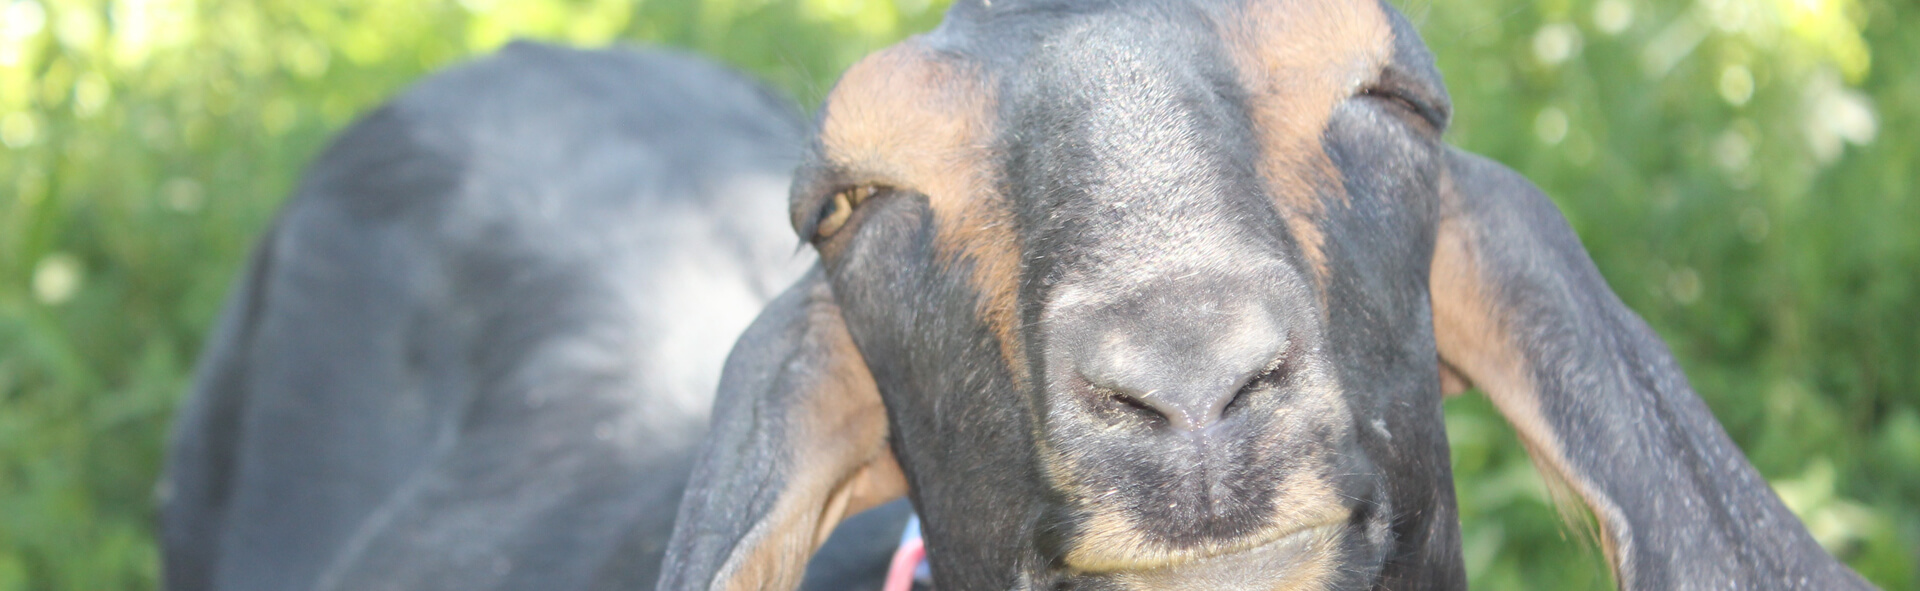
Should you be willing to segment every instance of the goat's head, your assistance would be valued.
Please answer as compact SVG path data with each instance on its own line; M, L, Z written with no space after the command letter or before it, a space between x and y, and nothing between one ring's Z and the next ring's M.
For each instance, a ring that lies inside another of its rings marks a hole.
M1340 557L1376 556L1385 537L1427 537L1430 518L1392 523L1400 508L1423 516L1450 515L1431 484L1445 478L1446 448L1440 425L1437 363L1424 286L1435 226L1433 191L1447 106L1430 62L1416 40L1394 52L1394 18L1371 1L1281 0L1245 6L1134 2L1089 11L962 5L944 29L870 57L845 75L824 109L817 154L795 187L793 219L823 255L830 284L890 411L897 450L945 574L1023 547L1034 559L1085 576L1127 575L1273 545L1288 548L1269 557L1332 577ZM1429 484L1389 490L1397 479Z
M1294 589L1464 586L1442 411L1442 386L1484 385L1538 456L1595 509L1622 577L1676 577L1641 519L1668 498L1643 490L1642 475L1609 472L1606 454L1641 453L1658 465L1702 454L1736 459L1726 474L1751 474L1667 362L1665 350L1611 296L1548 201L1500 167L1448 149L1440 140L1451 109L1431 57L1406 19L1378 0L961 0L941 28L865 59L848 72L826 100L812 160L801 168L791 199L794 226L822 255L822 268L774 305L735 350L715 413L717 425L682 514L662 589L788 587L806 553L840 515L908 490L923 515L936 581L951 589ZM1640 389L1685 400L1662 424L1716 436L1703 451L1606 425L1631 409L1562 395L1579 379L1600 391ZM1614 438L1595 450L1567 450L1568 436ZM1735 487L1764 506L1771 495Z

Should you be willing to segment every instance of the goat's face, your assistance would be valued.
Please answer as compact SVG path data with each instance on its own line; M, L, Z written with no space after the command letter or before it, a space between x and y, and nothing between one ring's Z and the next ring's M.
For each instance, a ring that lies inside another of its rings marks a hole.
M1158 577L1213 579L1271 589L1280 580L1372 580L1387 539L1425 538L1454 511L1444 485L1393 489L1390 481L1447 482L1437 363L1426 291L1446 97L1415 34L1385 5L1343 0L1255 0L1249 4L1119 3L1084 11L957 6L943 29L870 57L849 72L826 100L816 153L793 193L795 226L818 248L850 332L875 377L892 423L893 444L927 522L937 573L962 589L1002 586L1010 566L1035 582L1103 582L1117 587Z
M1655 335L1614 297L1551 202L1511 170L1440 144L1450 107L1428 52L1404 19L1379 0L961 0L941 29L868 58L848 72L825 103L814 156L800 171L791 202L795 228L821 252L824 268L771 304L737 345L721 384L710 434L669 549L662 590L792 588L804 559L844 513L908 492L922 514L936 583L946 589L1460 589L1465 582L1440 401L1442 392L1477 384L1517 429L1535 459L1592 510L1622 588L1861 588L1865 584L1823 552L1718 427Z

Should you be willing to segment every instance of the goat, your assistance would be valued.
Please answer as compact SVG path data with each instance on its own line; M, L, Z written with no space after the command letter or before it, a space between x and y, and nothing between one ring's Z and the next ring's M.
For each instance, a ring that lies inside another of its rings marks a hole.
M867 57L844 74L822 106L817 133L790 193L790 221L821 263L765 309L732 351L657 588L664 590L790 589L823 533L842 517L905 494L920 514L934 585L946 590L1289 589L1462 589L1466 579L1442 413L1443 395L1477 385L1515 427L1540 467L1590 510L1621 589L1855 589L1869 586L1820 548L1715 422L1656 335L1611 292L1552 203L1516 172L1442 143L1452 107L1432 57L1407 19L1380 0L957 0L938 29Z
M788 105L742 77L700 60L665 52L578 51L517 42L492 57L435 76L351 126L319 157L254 254L201 358L195 385L176 422L161 491L165 586L173 591L267 589L624 589L652 585L727 348L769 297L808 266L784 236L779 206L800 153L803 128ZM908 511L903 504L850 527L809 589L877 588Z

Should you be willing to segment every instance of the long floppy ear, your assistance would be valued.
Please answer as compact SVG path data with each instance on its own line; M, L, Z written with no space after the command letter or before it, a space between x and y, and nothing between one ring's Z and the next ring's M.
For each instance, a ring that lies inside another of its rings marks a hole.
M726 364L713 410L712 428L700 452L667 550L659 590L789 590L797 587L810 557L843 518L905 494L906 482L887 444L888 423L875 383L847 331L822 272L817 267L767 307L737 342Z
M1545 474L1562 479L1595 515L1620 589L1838 589L1871 587L1824 552L1741 453L1692 390L1668 350L1647 325L1613 294L1554 205L1526 179L1496 163L1455 149L1441 186L1442 218L1431 274L1435 334L1446 368L1483 389L1516 430Z

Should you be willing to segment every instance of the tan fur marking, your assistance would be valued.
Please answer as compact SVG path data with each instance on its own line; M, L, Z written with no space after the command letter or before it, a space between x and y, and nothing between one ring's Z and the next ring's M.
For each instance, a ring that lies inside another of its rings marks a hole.
M820 138L826 159L855 176L855 182L869 182L913 189L926 195L933 211L938 234L935 245L947 266L964 262L971 266L970 283L981 296L976 312L997 336L1003 357L1013 369L1025 366L1015 322L1019 257L1009 209L993 188L989 157L995 100L991 85L976 68L958 56L936 53L912 39L857 62L842 78L826 102Z
M1532 379L1530 366L1503 324L1504 311L1490 298L1474 254L1472 229L1451 218L1440 225L1430 279L1436 343L1446 365L1455 369L1482 389L1514 428L1557 502L1566 498L1563 491L1572 490L1597 517L1603 549L1616 581L1623 581L1619 557L1626 556L1619 547L1618 532L1631 531L1623 513L1599 487L1573 469L1562 443L1541 409L1538 389ZM1563 503L1559 510L1576 527L1586 524L1584 518L1576 519ZM1443 194L1452 194L1451 181L1444 181Z
M1227 43L1250 99L1251 115L1263 150L1262 173L1293 236L1298 241L1316 282L1323 285L1328 275L1324 252L1325 235L1315 221L1325 213L1315 188L1331 187L1339 200L1346 199L1340 174L1324 151L1320 140L1334 109L1375 77L1391 56L1393 36L1387 17L1374 0L1249 0L1240 18L1219 24L1220 33Z
M817 289L810 313L809 341L827 344L825 376L805 403L796 406L787 423L798 427L787 459L794 467L783 487L785 492L770 512L742 541L714 580L728 591L797 588L807 561L842 519L906 494L907 482L887 444L888 423L877 387L838 312L823 282Z
M1265 547L1251 549L1240 554L1218 557L1203 563L1123 573L1114 578L1121 588L1145 591L1191 590L1196 591L1320 591L1325 589L1339 571L1339 543L1344 524L1336 522L1294 533Z

